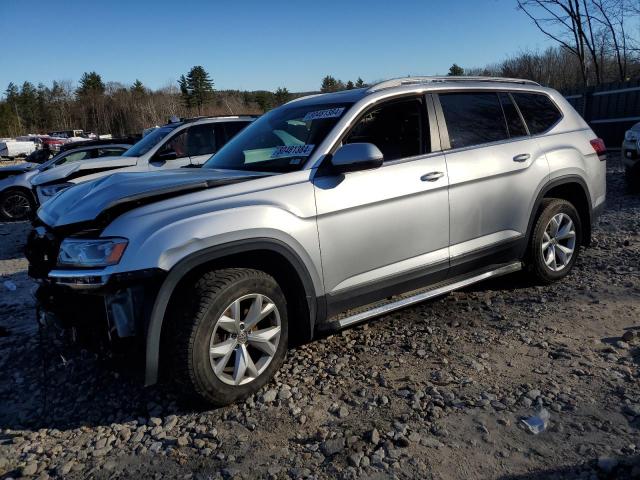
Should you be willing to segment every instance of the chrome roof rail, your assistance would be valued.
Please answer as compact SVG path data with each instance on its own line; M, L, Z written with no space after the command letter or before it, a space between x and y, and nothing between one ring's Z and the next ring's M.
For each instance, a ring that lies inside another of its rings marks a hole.
M481 82L504 83L509 83L525 85L540 86L537 82L529 80L513 78L490 77L476 76L419 76L415 77L407 77L392 79L373 85L366 91L370 93L380 90L408 85L415 85L433 83L456 82Z

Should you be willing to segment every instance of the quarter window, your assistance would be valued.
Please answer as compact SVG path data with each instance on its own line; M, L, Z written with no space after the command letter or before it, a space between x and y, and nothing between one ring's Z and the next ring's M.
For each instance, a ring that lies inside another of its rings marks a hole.
M411 99L384 104L369 111L359 121L342 143L371 143L377 146L384 155L384 161L389 161L419 155L430 150L427 145L425 148L426 138L424 124L423 105L421 99Z
M527 136L527 130L518 111L509 94L507 93L498 93L501 102L504 114L506 119L508 131L511 138Z
M448 130L450 144L452 148L458 148L505 140L509 138L505 119L497 93L450 93L438 94Z
M529 129L529 132L533 135L542 133L548 130L558 122L562 116L559 110L547 95L531 93L513 93L513 97L520 110Z

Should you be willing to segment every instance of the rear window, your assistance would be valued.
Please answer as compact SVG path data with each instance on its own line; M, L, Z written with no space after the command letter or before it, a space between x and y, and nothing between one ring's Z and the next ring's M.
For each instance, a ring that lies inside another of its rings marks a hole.
M531 135L543 133L552 127L561 119L562 115L556 106L547 95L531 93L512 93L513 97L529 129Z
M451 148L459 148L509 139L506 123L501 104L496 93L469 93L448 93L438 94L447 126Z

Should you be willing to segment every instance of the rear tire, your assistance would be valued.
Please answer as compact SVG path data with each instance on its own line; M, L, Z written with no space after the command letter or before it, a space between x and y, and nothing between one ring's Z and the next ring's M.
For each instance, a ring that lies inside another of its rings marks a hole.
M582 228L580 216L574 206L565 199L543 199L537 219L535 223L529 246L529 259L531 271L537 279L544 283L550 283L565 277L570 271L577 259L582 239Z
M287 305L284 295L275 280L264 272L251 269L231 268L206 272L182 291L187 297L172 309L172 335L167 340L171 347L172 378L185 390L216 406L223 406L248 397L257 391L272 378L283 362L286 354L288 339Z
M32 217L35 209L35 203L33 197L28 193L24 191L15 189L3 192L0 196L0 219L7 221L19 221L26 220Z

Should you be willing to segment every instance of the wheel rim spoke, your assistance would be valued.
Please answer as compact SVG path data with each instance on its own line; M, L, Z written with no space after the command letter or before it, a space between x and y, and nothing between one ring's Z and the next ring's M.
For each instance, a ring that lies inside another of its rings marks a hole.
M248 341L251 346L260 350L268 355L273 356L276 350L276 346L272 342L280 333L280 326L275 326L266 329L254 331L248 335Z
M242 344L237 347L236 351L233 380L235 385L239 385L245 378L250 377L254 378L258 376L258 371L247 349L246 345Z
M233 338L231 338L215 346L210 348L210 357L212 361L215 373L219 375L223 373L224 370L227 366L237 344L237 341ZM216 361L216 358L220 358L221 359Z
M260 314L262 309L263 299L263 295L256 295L252 302L250 307L244 320L246 330L249 329L259 322L260 318Z
M238 324L234 318L224 315L218 320L218 326L227 332L232 333L237 333L238 329Z

